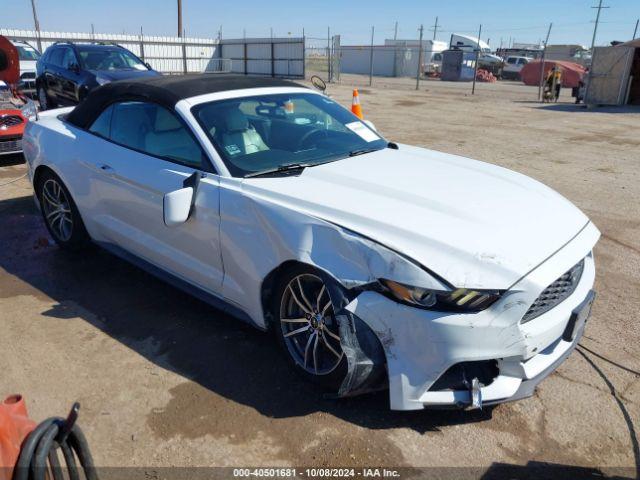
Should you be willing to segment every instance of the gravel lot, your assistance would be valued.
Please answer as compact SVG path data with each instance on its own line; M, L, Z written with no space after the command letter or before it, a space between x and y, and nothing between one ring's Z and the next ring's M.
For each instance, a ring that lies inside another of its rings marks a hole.
M20 159L0 157L0 331L0 349L4 363L0 383L0 395L21 391L26 397L31 416L38 421L53 415L65 415L73 400L82 403L81 422L99 466L456 466L498 469L509 465L524 466L530 462L576 467L572 473L590 473L594 467L631 477L639 473L640 383L639 319L640 289L640 109L586 109L573 106L565 95L559 104L543 106L535 102L537 89L513 83L479 84L475 96L470 96L470 85L425 81L416 93L410 80L374 80L374 86L360 89L364 112L389 139L492 162L534 177L562 193L588 214L604 234L596 248L598 297L582 345L529 399L479 412L389 412L385 393L341 401L325 400L315 389L291 375L271 336L253 330L102 251L71 257L51 244L33 203L27 179L5 184L27 171ZM340 85L331 85L328 92L345 105L350 103L352 85L366 85L366 79L344 76Z

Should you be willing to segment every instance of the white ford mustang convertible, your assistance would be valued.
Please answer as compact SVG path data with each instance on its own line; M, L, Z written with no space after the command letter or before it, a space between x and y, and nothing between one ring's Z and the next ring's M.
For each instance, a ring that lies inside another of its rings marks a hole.
M225 75L165 77L111 83L94 90L78 107L44 112L25 129L24 149L37 202L50 234L61 247L75 250L93 242L256 327L274 332L293 368L341 397L389 387L391 409L410 410L439 406L474 408L525 397L571 353L581 337L591 309L595 271L592 252L600 231L569 201L535 180L494 165L392 142L322 93L282 80Z

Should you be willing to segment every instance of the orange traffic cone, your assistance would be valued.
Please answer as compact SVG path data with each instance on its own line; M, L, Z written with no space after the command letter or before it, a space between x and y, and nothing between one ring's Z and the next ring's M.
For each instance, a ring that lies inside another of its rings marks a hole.
M357 116L358 118L363 119L363 115L362 110L360 103L358 90L354 88L353 93L353 97L351 110L353 114Z

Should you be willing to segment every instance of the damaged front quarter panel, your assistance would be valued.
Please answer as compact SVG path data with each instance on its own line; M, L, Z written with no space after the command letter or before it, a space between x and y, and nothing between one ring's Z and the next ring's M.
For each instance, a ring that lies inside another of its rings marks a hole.
M385 382L385 345L392 341L390 331L374 333L370 326L346 308L359 293L382 278L392 279L405 284L446 291L451 287L444 281L429 273L421 266L384 246L337 225L259 195L250 185L240 188L221 188L222 235L221 242L225 273L223 288L226 298L239 304L251 304L249 315L259 328L267 328L261 288L255 287L281 265L294 261L315 267L327 285L339 325L342 347L348 362L348 372L337 396L348 396L380 388ZM260 249L260 255L255 254L256 249Z

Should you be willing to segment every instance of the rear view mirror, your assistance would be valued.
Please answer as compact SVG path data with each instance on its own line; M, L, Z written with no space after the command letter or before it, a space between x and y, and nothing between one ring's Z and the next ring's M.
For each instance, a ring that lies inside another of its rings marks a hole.
M171 227L177 226L186 222L189 218L193 203L194 191L194 187L187 187L164 194L163 203L163 208L164 222L166 226Z

